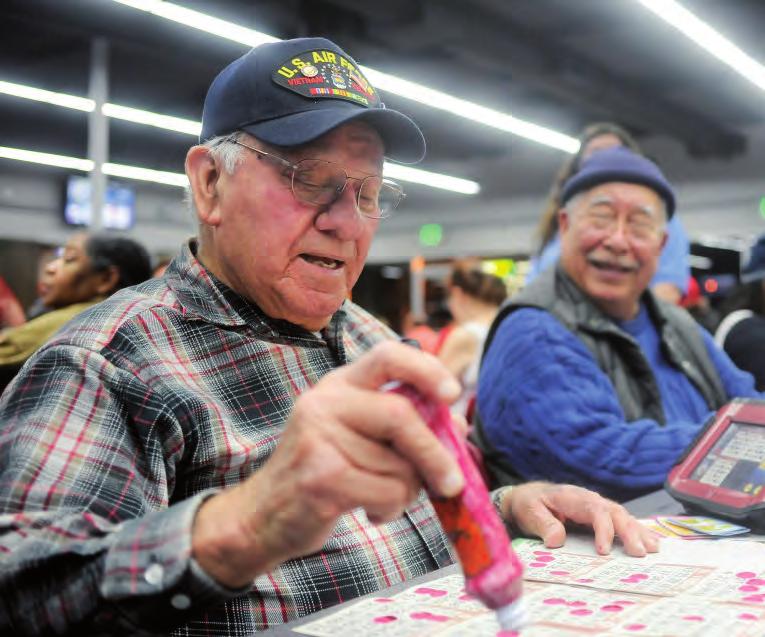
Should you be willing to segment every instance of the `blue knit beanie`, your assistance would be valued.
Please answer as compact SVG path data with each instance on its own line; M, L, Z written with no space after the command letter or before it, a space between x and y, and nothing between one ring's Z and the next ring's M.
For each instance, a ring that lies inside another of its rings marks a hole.
M675 213L675 196L671 186L657 165L648 159L624 147L615 147L595 152L583 162L578 172L569 178L563 186L561 200L564 205L575 195L601 184L612 182L623 182L644 185L654 190L665 201L668 219Z

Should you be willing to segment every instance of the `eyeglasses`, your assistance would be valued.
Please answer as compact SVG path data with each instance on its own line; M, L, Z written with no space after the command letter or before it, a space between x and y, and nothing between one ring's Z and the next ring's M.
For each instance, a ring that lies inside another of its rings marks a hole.
M359 185L356 197L357 210L366 217L378 219L388 217L404 198L405 194L398 184L375 175L369 175L362 178L349 177L342 166L334 162L318 159L303 159L294 164L286 159L250 146L237 140L229 140L254 152L260 157L266 158L285 170L285 176L289 176L293 195L300 201L321 206L327 206L337 201L344 191L349 180L358 181Z
M644 214L637 214L628 216L625 220L625 234L635 240L640 241L649 241L656 238L660 235L661 226L653 221L649 220ZM615 211L597 210L585 211L584 218L588 226L600 232L611 235L616 231L619 225L619 217Z

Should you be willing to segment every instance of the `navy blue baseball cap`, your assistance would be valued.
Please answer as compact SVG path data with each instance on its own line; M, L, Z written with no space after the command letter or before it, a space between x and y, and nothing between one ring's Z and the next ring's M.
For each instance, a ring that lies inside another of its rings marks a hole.
M747 261L741 272L741 279L742 283L748 283L759 280L765 279L765 235L761 235L756 242L749 250Z
M348 121L363 121L375 129L383 140L386 156L404 163L416 163L425 156L425 140L418 126L407 116L384 106L377 91L364 76L356 62L334 43L324 38L301 38L270 43L257 46L222 70L210 85L204 104L200 142L238 131L244 131L269 144L286 147L297 146L310 142Z
M561 201L564 205L575 195L601 184L612 182L625 182L647 186L656 192L665 202L667 217L671 218L675 211L676 201L673 189L657 165L649 159L621 146L593 152L581 165L579 170L565 182L561 194Z

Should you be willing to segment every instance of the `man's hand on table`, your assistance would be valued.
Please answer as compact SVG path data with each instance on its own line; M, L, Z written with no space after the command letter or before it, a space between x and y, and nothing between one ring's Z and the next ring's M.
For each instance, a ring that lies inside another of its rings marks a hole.
M353 363L331 372L298 398L275 452L260 470L244 482L209 499L199 508L192 533L192 554L202 568L222 584L237 588L288 559L317 551L324 544L341 514L362 506L372 522L395 520L415 500L424 480L433 492L446 496L456 495L465 483L457 463L433 435L406 397L378 391L380 386L393 379L409 383L430 398L453 402L461 391L458 383L435 357L403 344L392 342L379 345Z
M658 551L658 539L619 504L581 487L540 482L533 482L513 487L500 501L503 516L512 522L525 533L541 537L548 548L563 546L566 537L565 522L591 526L594 530L596 551L600 554L609 554L615 534L621 539L627 554L638 557Z

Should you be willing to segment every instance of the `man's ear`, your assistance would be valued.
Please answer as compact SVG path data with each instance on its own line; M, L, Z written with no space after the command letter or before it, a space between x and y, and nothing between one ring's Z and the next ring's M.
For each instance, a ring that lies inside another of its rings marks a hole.
M191 195L199 221L202 225L217 226L220 222L220 214L217 185L220 173L214 160L206 147L198 145L190 148L187 154L185 164L185 170L190 183Z
M561 235L568 231L571 222L570 215L569 211L565 208L560 208L558 212L558 219L559 235Z
M115 290L120 278L120 272L118 266L112 265L106 269L98 272L98 281L96 285L96 291L99 296L106 296L112 294Z

